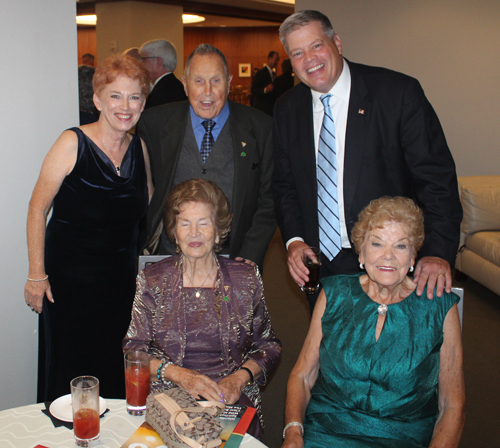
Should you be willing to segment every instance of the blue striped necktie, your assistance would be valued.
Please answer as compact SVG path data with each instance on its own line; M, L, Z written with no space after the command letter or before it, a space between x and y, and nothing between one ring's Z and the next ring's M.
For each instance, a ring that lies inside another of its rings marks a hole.
M340 227L338 203L337 182L336 142L334 121L332 115L329 103L331 94L326 94L321 96L321 100L324 106L324 116L320 134L320 138L318 146L317 179L318 185L318 214L320 247L322 251L330 261L338 254L341 249Z
M210 153L210 152L214 145L214 139L211 131L215 125L215 121L211 120L207 120L202 122L202 124L206 131L202 140L201 149L201 156L204 164Z

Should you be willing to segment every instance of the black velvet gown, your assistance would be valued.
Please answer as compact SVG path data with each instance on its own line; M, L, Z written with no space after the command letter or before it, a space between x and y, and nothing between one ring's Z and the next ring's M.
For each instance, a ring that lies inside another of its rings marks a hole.
M87 136L79 128L71 128L78 136L78 156L74 169L64 180L53 202L53 213L46 230L45 253L45 265L54 298L54 305L44 298L42 315L40 315L38 401L50 401L70 392L70 380L83 374L95 376L100 380L100 395L106 398L123 398L125 394L121 343L129 325L135 290L136 262L140 229L147 210L148 200L147 178L140 139L134 135L122 163L125 172L123 177L118 176L111 163Z

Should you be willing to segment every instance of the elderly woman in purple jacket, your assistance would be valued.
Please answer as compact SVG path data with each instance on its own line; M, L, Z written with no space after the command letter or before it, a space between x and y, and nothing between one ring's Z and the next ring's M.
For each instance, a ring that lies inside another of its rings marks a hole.
M281 343L273 331L264 298L262 280L257 268L249 264L216 255L217 250L228 235L232 217L226 197L212 181L192 179L178 184L170 193L166 201L164 224L169 239L177 244L177 255L149 266L138 275L136 293L130 326L123 344L124 350L146 350L152 355L150 371L152 382L172 383L186 389L196 398L248 405L258 408L261 421L259 385L264 384L277 363L281 352Z

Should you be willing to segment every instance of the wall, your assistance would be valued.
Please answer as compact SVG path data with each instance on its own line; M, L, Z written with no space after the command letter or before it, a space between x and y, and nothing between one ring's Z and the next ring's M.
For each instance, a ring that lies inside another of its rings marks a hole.
M182 56L184 52L182 14L182 6L165 5L153 3L129 1L111 3L96 3L97 24L96 28L97 34L97 58L101 61L115 51L120 53L131 47L139 47L148 40L161 38L171 41L176 47L178 58L178 64L174 74L178 77L182 76L183 70Z
M0 50L0 59L7 63L0 72L0 83L5 87L0 100L0 123L2 139L2 162L0 166L0 215L2 230L0 234L2 253L0 260L1 285L0 302L0 352L2 356L0 375L0 410L36 402L37 352L37 339L38 319L24 303L23 290L28 270L25 230L28 203L44 157L51 145L63 130L78 123L77 49L76 38L75 3L67 0L46 0L40 3L29 0L16 0L1 5L4 19L0 32L0 40L5 43Z
M500 89L497 84L500 77L500 10L498 2L493 0L468 1L464 0L393 0L375 1L353 0L296 0L296 11L307 9L317 9L328 15L336 31L342 39L345 56L355 62L388 67L418 78L439 116L456 163L459 176L470 175L500 174L500 113Z
M178 51L179 69L175 73L180 77L183 72L181 62L186 60L190 53L201 43L209 43L220 49L226 56L230 70L233 75L232 85L241 85L248 88L251 83L251 78L239 77L238 63L250 63L252 68L261 68L267 60L267 54L272 50L280 52L281 61L286 57L286 54L279 40L277 26L251 28L244 27L232 28L184 27L184 47L183 60ZM78 27L78 46L79 62L84 53L89 52L95 55L96 49L96 35L95 28ZM100 38L105 39L117 34L101 31ZM140 43L136 45L131 44L127 47L121 42L120 48L126 49L132 46L140 46ZM278 74L281 74L281 62L278 68ZM142 43L140 39L136 41ZM117 6L115 2L113 7Z
M259 27L249 28L245 27L217 28L199 27L201 28L189 27L184 27L184 61L188 56L200 43L207 43L213 45L223 52L228 62L230 72L233 76L232 86L241 85L247 88L251 83L251 78L239 77L238 66L239 63L250 63L252 68L262 68L267 61L267 55L272 50L280 53L280 63L278 69L278 74L281 74L281 61L286 58L286 54L278 36L278 27L274 26L270 27Z
M96 31L95 27L83 26L78 26L77 30L78 50L78 63L82 65L82 56L87 53L94 54L92 55L96 56L96 50L97 46L96 41ZM99 62L96 57L93 65L97 66Z

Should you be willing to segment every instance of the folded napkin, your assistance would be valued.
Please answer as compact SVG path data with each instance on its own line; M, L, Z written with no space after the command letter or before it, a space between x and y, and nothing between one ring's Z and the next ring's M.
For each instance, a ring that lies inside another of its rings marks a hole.
M58 419L52 415L49 409L52 402L44 402L46 409L42 409L41 412L48 416L51 420L55 428L63 426L71 430L73 430L73 422L66 422ZM109 408L107 408L104 413L100 416L102 418L108 411L109 413Z
M62 426L64 426L71 430L73 429L73 422L65 422L58 419L52 415L49 409L52 402L44 402L46 409L42 409L41 411L50 418L55 428Z

